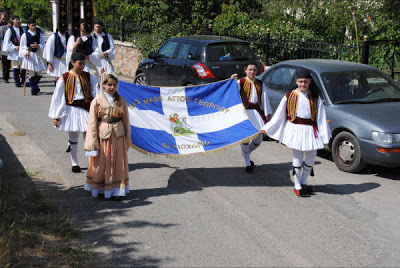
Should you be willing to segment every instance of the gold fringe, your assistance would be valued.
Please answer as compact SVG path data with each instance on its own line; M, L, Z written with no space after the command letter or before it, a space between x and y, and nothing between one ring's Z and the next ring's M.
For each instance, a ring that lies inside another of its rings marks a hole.
M288 116L287 114L288 120L288 121L292 122L296 119L297 113L297 108L299 95L298 94L294 89L289 95L288 97L287 104L287 110Z
M204 152L199 152L187 154L172 154L156 153L150 152L139 147L133 144L130 146L139 152L146 155L154 156L159 157L164 156L168 158L177 159L188 158L193 155L195 154L199 154L206 155L217 152L226 150L238 144L245 143L250 141L257 137L257 136L261 134L262 133L256 133L251 136L231 144L224 146L220 148Z

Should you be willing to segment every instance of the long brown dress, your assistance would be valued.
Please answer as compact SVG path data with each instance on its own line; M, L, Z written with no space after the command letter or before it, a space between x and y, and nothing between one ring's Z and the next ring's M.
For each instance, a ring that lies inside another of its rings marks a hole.
M90 157L89 166L85 185L84 189L92 192L92 196L96 197L99 194L104 194L105 198L110 198L114 196L124 196L129 193L129 176L127 150L131 145L130 128L128 110L126 100L121 96L119 96L121 108L114 108L104 93L98 96L92 101L89 113L89 119L87 132L84 147L86 151L98 151L97 157ZM118 116L112 117L113 109L118 109Z

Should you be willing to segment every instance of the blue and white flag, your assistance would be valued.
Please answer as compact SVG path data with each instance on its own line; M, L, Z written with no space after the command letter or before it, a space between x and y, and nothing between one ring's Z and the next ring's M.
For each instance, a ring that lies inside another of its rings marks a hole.
M260 133L250 122L240 97L237 83L235 79L231 79L206 85L183 87L157 87L137 85L120 81L118 93L125 98L128 104L129 115L131 127L131 137L135 148L143 152L178 156L191 154L208 152L226 147L248 139Z

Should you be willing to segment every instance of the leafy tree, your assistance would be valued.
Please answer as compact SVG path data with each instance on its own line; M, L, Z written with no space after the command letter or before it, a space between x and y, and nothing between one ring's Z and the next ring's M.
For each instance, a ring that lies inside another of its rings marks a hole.
M20 16L22 22L26 21L29 18L36 18L37 24L43 27L47 28L51 28L52 22L52 15L51 17L52 10L50 2L47 0L3 0L2 3L3 7L7 9L11 14L15 14Z

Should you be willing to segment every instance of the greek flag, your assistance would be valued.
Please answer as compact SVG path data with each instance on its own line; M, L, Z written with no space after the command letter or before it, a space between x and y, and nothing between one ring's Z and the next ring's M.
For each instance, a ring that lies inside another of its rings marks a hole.
M131 127L131 138L135 148L143 152L176 156L208 152L230 146L250 138L258 134L258 129L253 126L248 117L240 97L237 83L235 79L231 79L206 85L183 87L156 87L139 85L123 82L119 84L119 94L125 98L128 104L129 115Z

